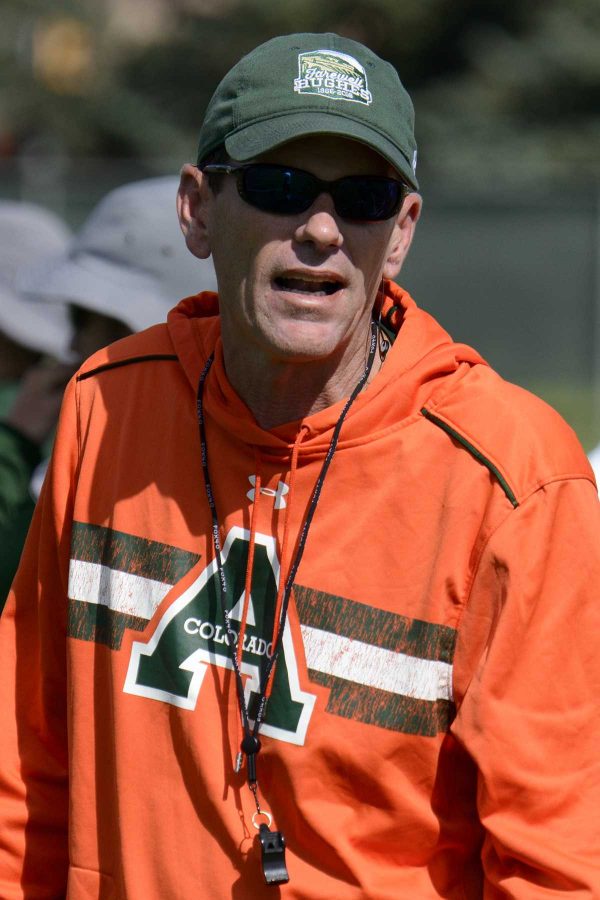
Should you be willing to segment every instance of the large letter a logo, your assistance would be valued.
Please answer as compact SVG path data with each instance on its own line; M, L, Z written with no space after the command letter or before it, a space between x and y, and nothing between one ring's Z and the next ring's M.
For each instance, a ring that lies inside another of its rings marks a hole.
M190 710L195 709L208 664L232 669L218 590L218 572L214 560L204 570L193 584L167 608L148 643L134 641L124 688L125 692L168 703ZM271 653L271 640L279 568L273 537L256 535L251 597L243 643L241 672L246 675L245 696L251 718L255 715L260 675ZM303 744L315 699L314 695L300 689L297 663L288 621L285 628L271 695L260 733L296 744ZM225 570L228 592L227 602L233 622L240 619L244 603L244 587L249 535L242 528L232 528L223 546L222 559Z

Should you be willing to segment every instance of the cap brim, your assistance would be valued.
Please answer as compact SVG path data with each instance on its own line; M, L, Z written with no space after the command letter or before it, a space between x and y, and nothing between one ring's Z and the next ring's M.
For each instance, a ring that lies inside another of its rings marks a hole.
M20 273L17 287L28 294L50 299L59 299L117 319L136 331L164 321L169 310L179 298L163 297L156 279L152 275L85 253L81 253L74 257L62 256L27 269Z
M14 293L4 285L0 285L0 329L13 341L34 351L52 356L60 360L69 361L71 357L70 346L72 335L72 328L67 309L64 305L46 303L42 300L31 299Z
M277 118L253 123L229 135L225 140L225 147L229 155L235 160L246 161L276 148L281 145L298 138L316 135L336 135L358 141L370 147L388 161L411 187L418 191L418 183L410 162L386 136L363 124L340 114L336 115L330 112L304 111L296 113L288 113Z

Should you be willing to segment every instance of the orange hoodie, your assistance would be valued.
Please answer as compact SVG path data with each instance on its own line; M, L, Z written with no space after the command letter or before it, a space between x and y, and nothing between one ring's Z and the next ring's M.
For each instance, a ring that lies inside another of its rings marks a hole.
M398 335L380 372L352 405L326 478L297 577L262 734L259 773L262 801L286 837L290 883L279 889L282 900L600 897L598 662L599 505L588 461L568 426L543 402L499 378L471 348L457 344L400 289L388 284L384 313ZM197 381L206 357L216 351L204 394L209 463L219 518L232 621L240 636L246 695L251 709L260 670L271 653L276 585L285 573L342 404L268 432L262 430L224 377L216 296L207 294L181 301L167 322L102 350L84 365L67 390L53 460L0 631L0 898L183 900L194 897L244 899L278 896L263 884L245 772L233 772L242 735L217 588L210 515L202 477L196 408ZM252 517L255 539L250 598L243 593ZM290 539L281 556L285 520Z

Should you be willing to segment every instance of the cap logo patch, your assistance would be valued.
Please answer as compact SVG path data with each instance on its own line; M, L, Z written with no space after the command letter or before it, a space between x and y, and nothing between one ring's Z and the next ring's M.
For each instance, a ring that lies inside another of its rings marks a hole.
M309 94L321 96L327 99L357 102L370 105L372 101L372 95L368 88L366 73L364 68L355 58L340 52L324 49L298 54L299 75L294 81L294 91L300 94Z

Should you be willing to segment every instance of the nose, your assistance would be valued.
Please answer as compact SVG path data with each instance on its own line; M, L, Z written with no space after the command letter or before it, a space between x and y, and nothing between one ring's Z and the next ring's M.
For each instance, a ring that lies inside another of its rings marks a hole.
M301 243L309 242L321 249L332 247L336 248L341 246L343 239L334 211L332 198L326 194L321 194L305 214L303 221L298 226L295 233L296 240Z

